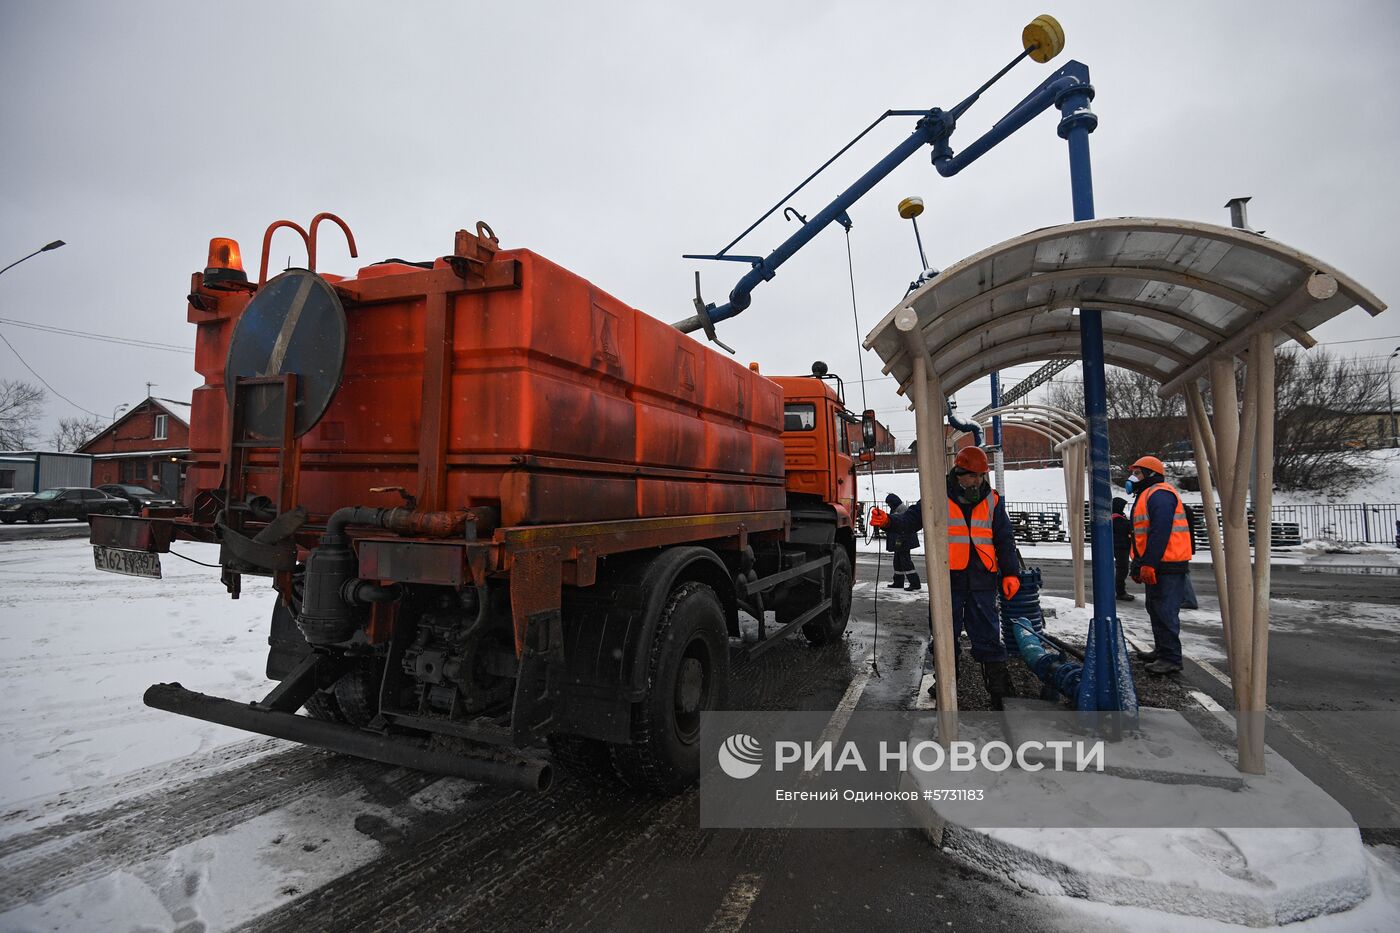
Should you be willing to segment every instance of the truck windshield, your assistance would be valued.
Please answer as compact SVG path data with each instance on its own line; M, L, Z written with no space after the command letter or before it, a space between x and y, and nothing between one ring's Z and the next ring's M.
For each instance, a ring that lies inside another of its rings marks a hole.
M816 405L809 403L788 403L784 409L784 431L810 431L815 429L816 423Z

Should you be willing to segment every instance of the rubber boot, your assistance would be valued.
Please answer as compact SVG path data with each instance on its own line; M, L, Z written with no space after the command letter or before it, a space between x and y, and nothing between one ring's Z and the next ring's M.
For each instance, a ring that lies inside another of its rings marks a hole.
M905 574L909 582L907 588L910 591L917 591L921 590L921 580L917 573Z
M892 581L885 588L904 589L904 574L896 573L892 577Z
M1006 662L984 662L982 666L984 682L991 700L992 709L999 711L1003 710L1003 699L1016 696L1014 685L1009 673Z

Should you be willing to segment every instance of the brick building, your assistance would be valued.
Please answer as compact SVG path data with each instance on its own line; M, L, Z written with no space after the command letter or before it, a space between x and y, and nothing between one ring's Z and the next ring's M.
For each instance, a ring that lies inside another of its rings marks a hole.
M185 466L189 452L188 403L148 397L105 430L79 448L78 452L93 455L92 485L118 483L143 486L182 502Z

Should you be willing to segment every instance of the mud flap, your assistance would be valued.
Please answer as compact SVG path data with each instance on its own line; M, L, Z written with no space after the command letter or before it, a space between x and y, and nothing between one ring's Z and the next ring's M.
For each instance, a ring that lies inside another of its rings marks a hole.
M561 605L562 585L561 554L559 548L552 547L522 552L515 556L512 576L511 607L519 664L511 715L512 741L519 747L541 739L552 730L555 707L558 701L565 660Z
M512 740L518 748L543 738L553 729L555 712L561 697L561 682L565 667L562 616L558 608L531 615L527 628L525 649L520 658L511 718Z

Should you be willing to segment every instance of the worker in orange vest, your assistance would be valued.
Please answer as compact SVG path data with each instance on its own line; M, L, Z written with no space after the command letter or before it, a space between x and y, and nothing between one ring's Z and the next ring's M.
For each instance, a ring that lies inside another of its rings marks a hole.
M990 466L984 450L969 446L958 452L946 483L949 516L948 537L954 640L957 649L964 629L971 640L973 658L982 664L984 680L994 709L1002 709L1002 698L1016 696L998 623L997 592L1010 601L1020 589L1020 562L1011 521L999 494L986 481ZM891 532L912 533L922 529L922 502L916 502L899 515L881 516L876 525L887 525Z
M1165 481L1165 467L1161 460L1152 456L1142 456L1131 466L1131 482L1137 494L1132 513L1133 528L1131 573L1134 580L1146 585L1146 602L1154 639L1154 650L1138 655L1150 673L1165 675L1180 672L1182 667L1179 617L1192 550L1190 526L1179 492Z
M1000 495L992 489L986 476L991 468L984 450L971 445L959 451L947 478L950 575L955 645L965 628L971 642L972 657L982 665L984 681L994 709L1002 709L1001 698L1016 696L1007 667L1007 654L1002 640L997 607L997 590L1009 601L1020 590L1020 564L1012 525Z

